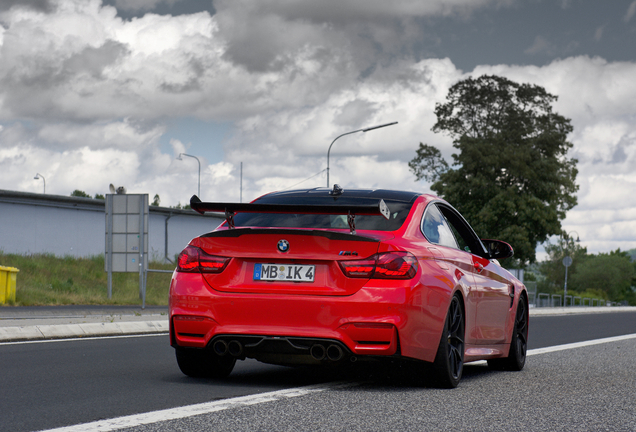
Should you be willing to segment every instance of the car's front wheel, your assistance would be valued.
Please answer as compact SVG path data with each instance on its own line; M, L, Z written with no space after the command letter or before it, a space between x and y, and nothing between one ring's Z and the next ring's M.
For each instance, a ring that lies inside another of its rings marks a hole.
M212 350L206 349L200 349L176 347L175 352L178 365L181 371L188 376L198 378L223 378L228 376L233 370L236 360L233 356L218 356Z
M452 299L446 318L441 340L438 349L433 365L433 379L435 384L440 387L447 388L454 388L458 385L462 375L463 369L465 324L464 313L459 296L455 295Z

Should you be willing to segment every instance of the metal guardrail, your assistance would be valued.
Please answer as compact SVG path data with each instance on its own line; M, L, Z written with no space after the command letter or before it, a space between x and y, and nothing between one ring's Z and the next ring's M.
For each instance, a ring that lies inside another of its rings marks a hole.
M538 293L537 297L537 301L535 305L535 307L549 307L551 306L550 301L550 294L544 293Z
M579 296L566 295L564 299L562 294L552 294L546 293L528 292L529 302L532 305L537 308L546 307L580 307L585 306L590 307L611 306L616 305L616 303L607 301L603 299L589 298L588 297L582 298Z

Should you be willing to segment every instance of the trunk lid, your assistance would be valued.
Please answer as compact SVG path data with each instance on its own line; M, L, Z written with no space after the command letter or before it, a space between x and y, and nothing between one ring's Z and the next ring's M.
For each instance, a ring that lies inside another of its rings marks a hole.
M394 237L389 232L372 232L353 235L348 233L322 230L280 229L234 229L215 231L194 239L190 244L200 248L209 254L223 256L232 258L225 270L218 274L202 274L211 289L223 292L242 293L326 295L351 295L364 286L368 279L349 278L344 275L338 264L340 260L365 258L378 252L380 241ZM281 279L269 280L257 279L272 275L280 276L279 270L287 276ZM313 281L298 281L301 270L303 279L313 270Z

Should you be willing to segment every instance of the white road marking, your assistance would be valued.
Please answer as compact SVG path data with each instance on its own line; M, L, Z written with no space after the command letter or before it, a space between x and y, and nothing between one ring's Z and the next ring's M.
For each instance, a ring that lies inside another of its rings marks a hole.
M170 409L162 410L98 421L66 427L52 429L42 432L103 432L172 420L247 406L317 393L327 390L355 386L355 383L328 383L276 391L227 399L211 402L197 404Z
M526 356L538 355L541 354L555 352L572 349L619 341L627 340L636 338L636 334L629 334L620 336L597 339L593 340L574 343L553 346L529 350L527 351ZM485 365L488 363L484 360L475 361L465 364L469 365Z
M106 432L148 424L178 419L263 403L312 394L334 389L356 386L358 383L335 382L282 390L209 402L139 414L132 415L42 431L40 432ZM527 356L542 354L632 339L636 339L636 334L632 334L586 341L530 350L527 351ZM469 363L474 365L487 363L484 361Z
M528 356L560 351L565 350L578 348L590 346L607 343L615 342L632 339L636 338L636 334L628 334L630 335L625 335L580 342L567 344L548 347L529 350L527 352Z

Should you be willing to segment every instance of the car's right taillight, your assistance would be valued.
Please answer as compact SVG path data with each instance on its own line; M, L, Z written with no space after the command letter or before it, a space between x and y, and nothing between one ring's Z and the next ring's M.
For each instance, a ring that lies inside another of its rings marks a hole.
M206 252L199 248L192 246L187 246L180 254L178 258L177 267L178 272L221 273L230 261L230 257L225 257L207 254Z
M418 268L418 262L415 256L408 252L399 251L397 252L389 252L376 254L364 259L354 260L339 261L339 265L346 276L354 278L398 279L411 279L416 275Z

